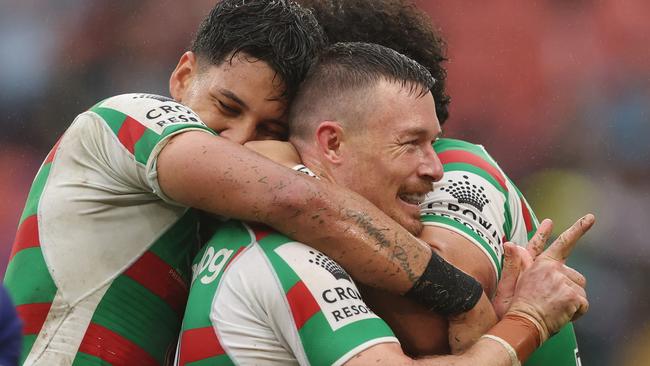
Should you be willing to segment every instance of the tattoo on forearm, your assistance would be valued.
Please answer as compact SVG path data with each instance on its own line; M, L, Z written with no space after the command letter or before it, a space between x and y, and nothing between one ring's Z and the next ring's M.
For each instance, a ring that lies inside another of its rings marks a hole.
M363 229L371 238L375 239L379 246L387 249L393 247L390 260L397 261L399 264L401 269L405 271L410 281L414 283L418 280L419 276L414 273L409 261L409 257L407 251L395 240L394 244L386 237L385 233L388 229L377 228L373 223L371 218L366 213L360 213L350 210L345 211L347 218L353 219L359 227Z
M396 244L393 250L392 259L397 260L400 264L401 268L405 271L410 281L414 283L420 278L413 271L410 266L408 254L406 250L403 247Z

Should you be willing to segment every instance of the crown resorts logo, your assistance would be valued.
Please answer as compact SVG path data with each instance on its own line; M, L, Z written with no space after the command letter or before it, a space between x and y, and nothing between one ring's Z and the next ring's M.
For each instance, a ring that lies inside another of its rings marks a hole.
M308 261L317 265L328 271L335 279L344 279L351 282L350 277L340 265L322 253L317 253L313 251L308 252L314 256L314 258Z
M484 193L485 189L469 182L469 177L463 174L464 181L455 181L451 179L447 181L451 184L440 189L447 192L459 201L459 203L466 203L475 207L482 212L484 206L490 202L487 198L486 194Z

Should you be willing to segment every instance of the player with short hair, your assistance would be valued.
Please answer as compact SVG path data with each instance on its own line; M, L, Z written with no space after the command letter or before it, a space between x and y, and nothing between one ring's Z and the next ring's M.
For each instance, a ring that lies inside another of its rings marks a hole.
M219 365L244 364L310 364L323 365L410 364L414 361L403 354L389 326L365 304L351 277L331 258L316 250L272 231L231 220L220 228L195 259L193 280L183 324L177 359L179 365L208 363ZM430 91L434 80L422 66L389 48L366 43L337 43L324 52L303 83L290 112L290 140L297 149L304 164L295 169L313 171L313 176L345 186L364 196L414 234L422 231L419 203L444 172L431 145L440 132ZM593 216L574 227L567 242L555 244L519 278L517 291L503 320L463 355L418 360L416 364L431 365L480 363L486 365L514 364L525 359L551 333L586 309L583 276L562 264L572 242L592 224ZM549 282L541 282L537 279L552 273ZM482 309L478 316L488 316Z
M441 138L433 145L444 166L445 175L422 203L422 220L425 226L422 238L431 244L443 257L479 280L490 297L494 296L503 261L503 243L507 241L523 244L529 241L540 225L525 198L483 146L455 139ZM330 42L360 41L384 45L408 56L427 68L436 81L431 91L436 103L436 113L441 125L447 121L450 98L446 93L446 71L443 64L447 59L444 39L433 27L429 16L409 0L297 0L300 4L313 10ZM436 334L433 329L445 329L444 323L433 318L426 309L410 305L408 300L400 300L399 304L385 302L385 294L366 289L366 299L389 323L406 349L414 354L426 354L445 351L447 339L444 333ZM527 366L542 365L551 360L558 365L574 366L579 364L578 350L572 324L568 324L564 329L536 352L528 362ZM441 344L436 345L435 339L439 339ZM411 313L404 308L413 308ZM422 314L419 318L412 313Z
M24 322L25 338L21 362L28 365L78 365L99 363L153 365L161 364L174 347L186 298L191 259L196 249L196 208L224 216L264 222L337 258L358 280L409 296L431 306L441 298L449 300L443 310L452 314L472 308L481 291L480 284L448 264L366 200L353 193L281 167L238 145L250 139L279 138L285 133L286 107L323 42L322 33L312 15L289 0L220 0L202 24L191 50L183 54L169 81L172 99L148 94L126 94L106 99L78 116L47 156L35 179L20 222L4 281ZM376 258L371 263L340 254L352 251ZM396 258L391 253L407 248L407 254Z

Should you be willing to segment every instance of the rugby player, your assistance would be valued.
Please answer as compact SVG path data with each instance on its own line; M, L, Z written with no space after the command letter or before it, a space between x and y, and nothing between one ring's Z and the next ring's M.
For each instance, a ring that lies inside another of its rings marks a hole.
M536 216L519 190L482 146L460 140L441 138L433 145L443 164L445 175L421 204L422 214L421 219L425 226L421 236L443 257L480 281L487 295L491 298L495 295L497 281L502 270L503 243L507 241L522 244L531 240L539 225ZM436 80L431 90L436 106L436 113L441 125L447 121L450 98L446 93L446 71L442 63L446 60L444 38L434 30L427 14L420 10L409 0L297 0L300 4L313 10L315 15L331 42L359 41L379 44L397 50L426 67ZM427 310L402 297L386 302L387 294L362 287L364 298L390 325L408 352L419 355L444 352L448 349L445 320L441 317L435 317ZM548 341L527 362L526 366L552 364L560 366L579 366L579 355L573 326L569 323L562 331Z
M410 364L414 362L404 354L387 324L366 306L350 276L334 260L320 252L277 233L231 220L220 228L195 259L193 280L183 324L177 361L181 365L208 363L218 365L245 364L308 364L325 365ZM430 89L435 80L421 65L389 48L365 43L337 43L324 52L300 88L290 112L290 140L296 147L305 166L296 169L350 188L368 199L413 233L421 232L419 200L431 189L431 183L442 178L442 166L431 144L441 132ZM583 313L588 305L584 291L584 277L562 264L576 240L593 222L593 215L580 222L561 240L554 244L519 277L516 290L503 319L463 354L418 360L415 364L445 365L453 364L512 365L526 359L535 348L572 318ZM490 315L479 312L478 317Z
M197 213L189 206L228 217L261 221L338 259L359 281L408 296L447 314L472 309L482 294L480 283L451 266L361 196L322 181L318 181L271 162L238 145L246 140L284 137L286 108L324 39L312 15L287 0L225 0L218 3L199 28L191 51L183 54L169 81L172 99L148 94L127 94L109 98L80 114L52 149L37 174L22 215L4 282L25 325L21 363L32 365L136 364L155 365L163 363L167 354L172 354L187 294L191 259L195 253Z

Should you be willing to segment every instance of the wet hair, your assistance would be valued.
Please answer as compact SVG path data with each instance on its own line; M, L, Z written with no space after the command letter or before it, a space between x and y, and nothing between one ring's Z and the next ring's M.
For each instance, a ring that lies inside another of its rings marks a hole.
M311 12L291 0L221 0L211 11L201 24L192 43L191 48L201 62L208 62L213 65L220 65L238 55L266 62L282 80L285 88L282 95L290 100L294 95L313 61L326 42L322 29Z
M416 61L425 67L437 81L431 91L435 100L437 117L442 125L449 116L448 107L451 99L446 93L445 87L447 74L443 64L447 59L446 54L446 44L438 31L433 28L431 21L427 14L415 6L411 0L295 0L303 6L312 9L316 17L323 28L330 42L360 42L375 43L394 49Z
M352 123L360 121L367 112L367 103L363 102L362 98L373 96L368 90L383 81L398 85L415 97L422 97L428 94L436 82L427 69L411 59L392 49L380 45L360 42L345 42L333 44L324 50L310 70L293 102L289 115L290 134L292 138L305 139L310 137L316 124L324 120L336 120L345 124L352 129L363 128Z

